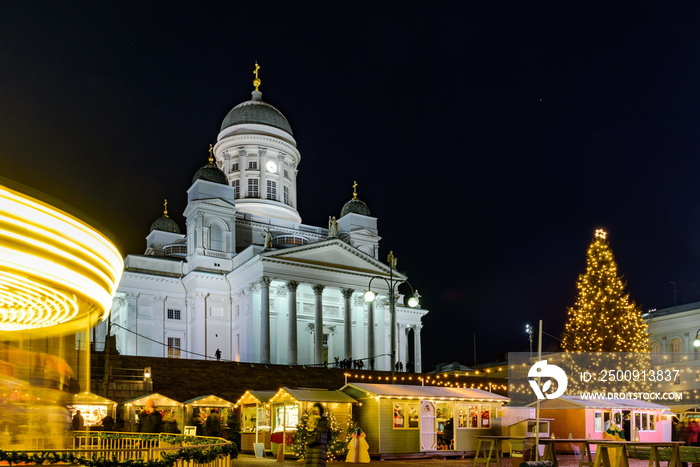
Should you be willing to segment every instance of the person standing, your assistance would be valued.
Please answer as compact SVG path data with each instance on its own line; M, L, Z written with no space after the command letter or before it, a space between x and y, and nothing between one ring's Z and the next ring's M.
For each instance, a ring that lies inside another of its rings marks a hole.
M326 466L327 451L330 435L330 430L328 417L322 404L316 402L312 407L309 419L309 431L306 442L306 450L304 460L304 466Z
M80 410L77 410L75 414L72 419L72 424L74 432L75 431L83 431L84 429L84 419L82 415Z
M218 362L219 360L220 362L222 353L221 353L220 349L217 348L215 354L215 356Z
M220 436L221 423L217 408L213 408L210 413L206 420L206 425L208 436L216 437Z
M162 430L162 417L160 413L155 410L155 405L153 400L149 399L146 403L144 410L139 414L140 424L140 433L160 433Z

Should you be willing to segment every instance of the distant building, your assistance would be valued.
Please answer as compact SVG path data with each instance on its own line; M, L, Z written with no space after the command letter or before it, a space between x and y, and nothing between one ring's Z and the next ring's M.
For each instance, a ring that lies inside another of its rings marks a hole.
M196 172L188 192L185 233L166 212L152 223L144 255L129 254L125 260L125 270L112 306L111 327L120 354L211 360L219 348L224 360L284 364L321 364L339 359L364 359L366 369L372 356L376 370L390 370L390 316L385 281L373 280L372 289L380 295L375 303L367 303L363 297L372 276L390 277L390 267L380 260L378 223L366 204L358 198L357 191L328 224L322 227L303 224L297 208L297 177L301 156L287 119L275 108L263 101L258 81L250 99L234 107L225 118L207 164ZM413 363L416 371L421 371L421 321L427 310L407 307L399 296L396 339L397 361ZM97 332L107 333L107 324L103 322ZM394 277L406 279L394 270Z
M700 347L695 347L693 343L700 328L700 302L696 302L658 310L650 310L642 315L648 322L650 337L650 350L652 354L667 355L667 359L672 358L678 359L685 355L690 360L700 360Z
M682 393L682 399L667 402L675 410L679 404L689 407L700 403L700 347L695 347L694 342L700 332L700 302L696 302L658 310L651 310L642 315L648 322L650 337L650 349L655 370L661 368L664 372L663 381L656 386L658 390Z

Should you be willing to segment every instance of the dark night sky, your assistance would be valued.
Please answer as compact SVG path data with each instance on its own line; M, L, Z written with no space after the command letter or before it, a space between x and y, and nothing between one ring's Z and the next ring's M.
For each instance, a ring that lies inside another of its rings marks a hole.
M214 143L224 116L234 105L250 98L253 63L260 61L263 99L281 110L289 120L303 158L299 170L299 211L306 224L325 226L351 196L353 179L359 181L358 193L379 220L383 261L391 248L429 311L423 330L424 369L439 361L473 362L473 335L477 336L477 358L482 363L500 352L528 350L525 323L543 319L546 333L559 335L576 292L575 281L585 267L585 252L596 228L604 227L633 299L645 309L673 306L673 280L678 304L700 300L700 193L698 151L700 144L700 5L661 2L443 2L106 2L4 1L0 9L0 175L42 191L81 210L109 229L122 253L143 253L148 226L162 213L162 199L168 197L170 212L184 229L183 211L192 174L206 162L208 145Z

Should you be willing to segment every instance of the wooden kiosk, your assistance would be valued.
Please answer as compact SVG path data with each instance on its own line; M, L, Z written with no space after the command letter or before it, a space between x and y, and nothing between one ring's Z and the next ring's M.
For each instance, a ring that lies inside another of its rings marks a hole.
M293 438L299 419L304 412L309 410L313 404L319 402L333 413L341 430L345 430L352 413L352 405L357 400L338 390L334 390L307 388L301 389L283 387L270 399L272 428L271 441L271 446L273 453L278 453L279 444L284 444L284 454L295 454L291 448Z
M125 431L136 432L137 428L138 414L145 408L146 402L150 399L155 403L155 409L163 413L167 411L174 410L179 429L182 433L184 427L183 422L183 404L177 401L156 393L143 396L127 401L123 402L123 417L125 424Z
M78 394L74 394L72 400L72 404L69 408L72 417L79 409L84 420L84 425L86 430L100 429L102 420L109 414L112 418L116 418L116 412L117 402L86 391Z
M194 398L183 402L184 408L184 425L189 426L193 425L192 420L193 416L198 416L203 430L203 434L207 436L206 429L206 420L214 407L220 410L221 429L221 433L227 426L228 417L233 416L234 404L228 401L213 395L207 395Z
M235 404L240 407L241 427L241 452L254 453L255 444L263 444L263 451L271 451L271 439L270 408L269 401L276 393L276 391L268 391L248 390L244 394Z

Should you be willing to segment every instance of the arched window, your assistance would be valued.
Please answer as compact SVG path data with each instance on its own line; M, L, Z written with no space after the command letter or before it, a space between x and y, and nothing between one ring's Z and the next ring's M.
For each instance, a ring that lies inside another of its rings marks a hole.
M652 342L650 346L651 357L652 359L652 363L657 364L660 360L660 344L657 342Z
M670 350L672 354L672 360L675 364L675 362L679 362L681 359L681 346L682 342L680 338L673 338L670 343Z
M223 230L221 226L217 224L212 224L210 227L210 249L217 251L224 251L224 234Z

